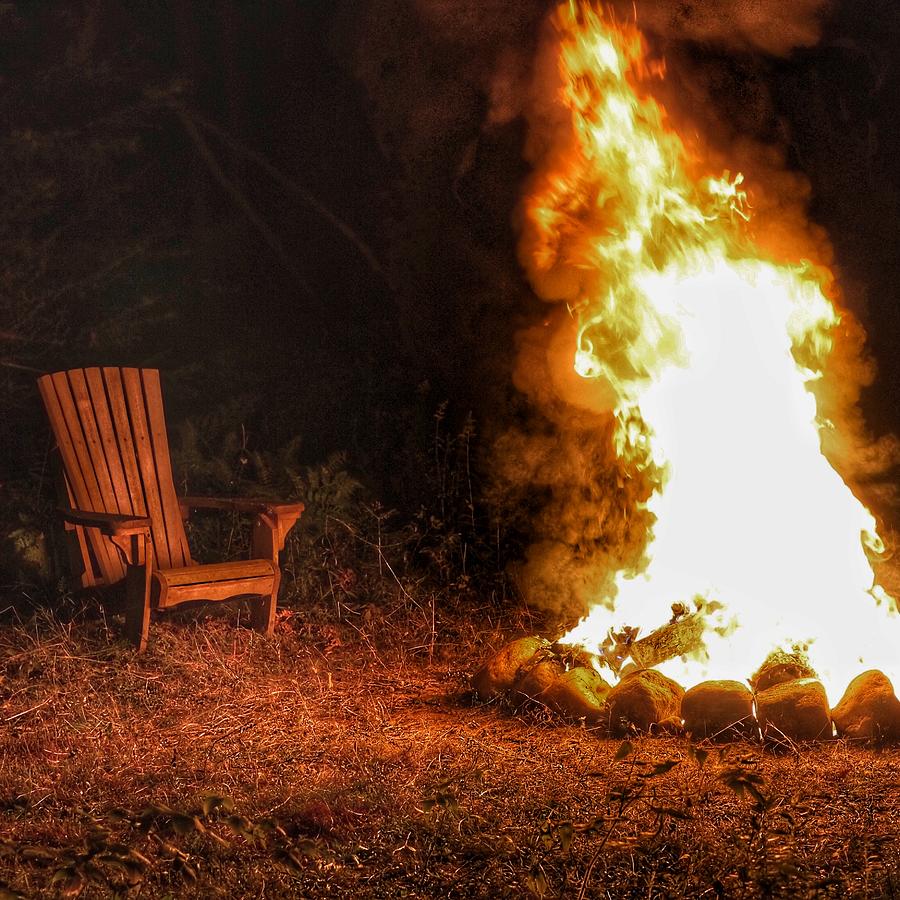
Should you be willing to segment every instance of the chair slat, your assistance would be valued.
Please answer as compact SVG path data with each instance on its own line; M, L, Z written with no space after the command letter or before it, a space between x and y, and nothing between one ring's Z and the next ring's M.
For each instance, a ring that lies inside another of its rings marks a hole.
M151 524L154 547L159 566L165 569L171 567L169 544L159 491L158 479L147 419L143 388L139 370L132 368L122 368L121 372L132 430L133 441L144 490L144 495Z
M118 446L131 502L130 514L147 516L147 510L142 482L132 437L127 404L120 369L106 366L102 371L114 426L114 432Z
M71 467L67 464L67 468L72 476L71 483L76 503L86 510L103 512L108 511L104 503L103 493L97 477L67 373L61 372L50 376L57 407L56 426L62 425L62 429L56 433L58 443L67 445ZM119 580L124 573L124 567L115 548L95 529L85 529L104 579L110 583Z
M171 568L189 565L191 560L178 499L175 489L171 465L159 374L157 369L144 369L140 371L146 402L148 422L152 445L163 517L167 534Z
M39 388L66 472L67 478L67 486L73 495L69 499L77 503L77 498L87 496L87 488L71 441L69 437L68 427L59 402L52 376L42 376L38 381Z
M97 482L102 505L94 510L100 512L119 512L118 505L96 419L95 410L88 388L84 369L75 369L68 373L69 384L83 433L86 447Z
M95 405L87 384L87 370L75 369L68 372L69 386L73 397L102 500L102 511L118 512L118 499L110 474L107 456L103 443L103 426L98 422ZM96 558L100 561L102 578L108 582L115 582L124 575L124 565L118 551L99 530L78 528L81 543L87 533ZM106 563L97 554L101 544L105 553ZM85 570L91 570L93 566L86 564L91 555L86 554Z
M252 559L190 566L166 570L161 576L169 586L197 584L210 584L220 582L272 576L277 568L272 561L261 559Z
M67 541L67 547L74 572L79 572L79 564L81 568L80 582L82 587L94 587L98 580L98 574L88 547L88 540L85 527L78 525L64 524L64 530L74 538L74 546ZM69 480L64 471L59 471L56 476L58 480L57 487L57 493L59 497L65 496L68 506L72 507L76 505ZM77 547L77 555L74 548Z
M38 386L57 444L57 449L62 460L65 473L61 474L58 486L59 497L64 491L69 505L75 505L72 483L77 482L79 493L84 494L86 490L81 473L76 461L71 443L68 439L68 431L52 379L49 375L38 378ZM81 576L82 586L89 587L96 583L97 575L88 548L86 531L80 526L74 526L74 533L81 555L82 574Z
M102 444L118 512L125 515L136 515L133 504L118 443L116 437L108 400L101 370L95 367L85 370L85 377L95 415L97 427Z
M227 600L242 596L267 594L274 588L275 576L271 575L258 578L239 579L231 581L174 586L168 588L159 603L159 609L167 609L185 602L200 600L213 601Z

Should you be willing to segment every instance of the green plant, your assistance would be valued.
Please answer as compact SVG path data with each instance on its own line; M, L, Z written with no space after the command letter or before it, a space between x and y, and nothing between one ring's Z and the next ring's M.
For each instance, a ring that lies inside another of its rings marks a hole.
M504 511L485 494L478 463L479 449L475 419L470 411L456 428L451 427L448 401L438 404L433 414L433 431L428 452L422 452L419 459L419 477L425 487L421 504L409 523L410 554L442 585L458 590L466 590L474 584L499 590L505 594L509 589L505 572L508 553L506 549Z
M433 432L429 449L406 459L408 477L419 485L420 505L412 514L382 505L357 477L346 453L333 452L323 461L311 464L303 458L303 441L298 435L272 451L255 445L258 441L243 424L237 429L233 422L253 420L253 402L241 397L201 418L191 418L180 426L173 456L184 493L209 493L301 501L307 506L298 527L291 532L285 549L285 599L327 599L340 611L342 604L364 596L370 604L392 596L396 590L413 603L413 588L425 580L438 589L468 590L474 583L502 582L498 529L492 513L479 503L474 453L475 429L471 414L456 431L447 427L447 402L440 404L433 416ZM250 523L245 516L199 514L189 524L189 536L200 557L237 557L247 552Z

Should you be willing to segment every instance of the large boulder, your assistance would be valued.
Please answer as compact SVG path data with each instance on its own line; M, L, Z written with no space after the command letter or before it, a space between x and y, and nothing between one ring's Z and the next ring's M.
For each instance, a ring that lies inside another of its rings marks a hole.
M579 666L568 670L554 679L545 690L542 699L546 704L563 717L573 719L584 719L589 722L596 722L601 720L603 713L603 705L612 688L595 669Z
M754 735L757 727L753 714L753 697L747 686L737 681L715 680L700 683L687 691L682 699L681 710L686 732L697 740L712 737L724 740L731 740Z
M850 684L839 702L832 711L832 716L838 735L854 738L865 738L878 740L893 741L900 739L900 701L896 696L890 680L881 671L869 670L856 677Z
M806 677L774 685L756 695L757 715L764 737L775 740L785 737L794 740L813 740L830 738L832 734L831 717L826 693L821 683L816 678Z
M672 717L680 717L680 706L684 691L682 687L656 670L649 669L634 672L624 677L611 691L608 697L605 717L609 724L610 733L615 736L622 736L631 730L650 731L652 727Z
M527 666L540 651L548 650L550 643L541 637L523 637L508 644L496 653L472 676L471 685L478 697L483 700L489 700L505 695L513 686L520 677L522 669Z

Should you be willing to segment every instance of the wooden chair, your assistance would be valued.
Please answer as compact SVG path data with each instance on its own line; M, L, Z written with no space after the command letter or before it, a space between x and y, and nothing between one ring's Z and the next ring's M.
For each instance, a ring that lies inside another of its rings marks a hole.
M80 566L80 586L89 587L125 582L127 637L142 651L146 646L151 608L167 609L192 600L222 600L248 595L255 597L251 606L251 625L258 630L272 634L280 577L278 557L288 533L304 510L302 503L275 503L238 498L178 497L174 487L158 370L107 367L78 369L41 376L38 382L61 458L68 505L60 510L70 539L71 556ZM193 507L232 510L255 515L250 560L203 565L192 561L183 522Z

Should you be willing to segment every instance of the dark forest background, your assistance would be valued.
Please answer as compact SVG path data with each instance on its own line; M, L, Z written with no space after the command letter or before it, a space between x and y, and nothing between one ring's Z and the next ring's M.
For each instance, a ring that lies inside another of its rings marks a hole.
M447 487L433 467L435 452L465 451L468 515L487 476L484 462L493 438L522 408L509 380L517 332L544 312L524 282L515 258L514 209L527 168L521 157L525 126L519 118L501 125L488 122L490 82L502 53L533 48L549 2L430 4L407 0L142 2L20 2L0 3L0 488L7 531L18 529L46 485L50 439L33 381L40 372L91 364L148 365L162 369L170 424L192 488L240 489L239 481L265 481L279 450L300 468L335 462L382 502L412 513ZM749 136L779 141L813 186L812 217L829 230L846 299L866 325L880 377L864 398L866 416L876 434L900 429L898 340L900 336L900 17L889 0L866 4L839 3L826 13L821 43L779 59L683 42L678 48L708 80L718 116Z

